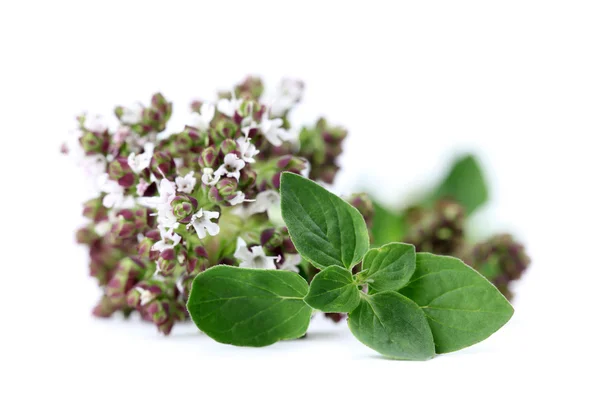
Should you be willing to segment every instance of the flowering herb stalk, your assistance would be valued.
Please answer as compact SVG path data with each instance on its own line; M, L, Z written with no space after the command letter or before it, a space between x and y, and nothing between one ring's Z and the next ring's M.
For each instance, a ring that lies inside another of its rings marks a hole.
M278 212L280 179L284 170L331 183L338 169L336 163L346 131L321 119L312 127L293 129L288 117L302 97L303 83L286 79L270 102L264 99L262 81L250 76L230 92L221 93L214 101L197 101L192 103L188 123L180 131L171 132L166 129L174 107L164 96L155 93L149 104L114 108L118 126L111 130L101 117L89 114L79 116L77 133L72 143L65 145L63 150L72 155L93 181L97 182L98 196L84 203L83 215L90 221L77 232L77 241L89 247L91 275L97 280L104 293L93 312L98 317L107 317L119 311L127 315L134 311L157 326L160 332L168 334L175 323L189 318L185 307L191 283L197 274L215 265L225 263L253 269L290 271L308 279L310 266L301 259Z
M217 341L240 346L265 346L281 340L296 338L305 334L313 310L349 313L348 324L355 337L364 344L385 356L398 359L423 360L432 358L435 354L452 352L482 341L499 329L512 317L513 309L503 295L484 277L457 258L417 252L412 244L392 243L370 249L369 233L365 221L358 210L317 184L298 175L286 172L283 176L281 188L281 204L282 214L294 244L301 256L320 270L308 285L304 279L288 271L251 269L221 265L201 273L194 279L187 307L198 328ZM353 273L353 268L362 262L362 271Z

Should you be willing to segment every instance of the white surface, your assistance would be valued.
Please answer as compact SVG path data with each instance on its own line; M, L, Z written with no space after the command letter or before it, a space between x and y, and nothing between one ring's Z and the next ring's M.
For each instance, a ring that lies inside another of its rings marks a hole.
M493 2L370 2L354 5L349 2L196 2L3 2L0 6L0 86L2 201L2 321L0 399L34 398L273 398L365 396L479 399L563 396L579 399L598 398L597 375L598 288L600 264L592 253L598 249L600 86L600 12L597 2L518 1ZM423 363L385 361L353 339L345 327L318 320L306 340L282 343L263 349L239 349L214 343L190 326L176 327L171 338L159 337L154 328L138 322L96 321L88 315L98 293L87 275L85 251L72 245L84 192L81 174L57 153L75 114L84 110L109 113L114 105L146 100L157 89L176 102L175 121L183 117L188 100L229 86L249 73L259 73L271 84L283 76L304 78L308 86L304 104L293 117L298 122L309 122L322 113L351 130L336 190L343 192L368 185L389 204L435 176L457 150L474 149L481 154L493 183L493 203L476 217L487 233L511 230L526 242L534 263L517 290L516 315L506 327L482 344Z

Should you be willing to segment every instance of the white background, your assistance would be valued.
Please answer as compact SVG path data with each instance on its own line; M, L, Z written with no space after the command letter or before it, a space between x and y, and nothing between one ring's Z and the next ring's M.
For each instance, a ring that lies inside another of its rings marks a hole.
M600 241L598 136L600 129L600 12L597 2L557 1L285 2L216 2L4 1L0 6L0 156L2 180L2 256L0 344L0 398L139 398L325 398L359 397L494 399L559 396L580 399L598 398L598 295L600 263L594 254ZM92 279L87 277L85 250L74 245L73 232L79 223L85 185L81 173L57 152L73 122L73 115L85 110L108 114L114 105L146 100L158 89L175 102L174 123L184 118L188 100L197 97L212 98L215 89L226 89L249 73L260 73L271 86L284 76L303 78L308 86L304 102L293 119L306 124L322 114L350 130L336 191L345 192L367 187L390 205L435 178L457 150L475 150L480 154L493 184L493 202L476 217L482 235L509 229L525 242L534 262L517 289L515 316L506 327L482 344L426 362L398 362L383 359L353 339L345 326L317 320L305 340L281 343L265 349L243 349L216 344L190 326L177 326L170 338L160 337L150 325L119 320L99 321L89 317L98 292Z

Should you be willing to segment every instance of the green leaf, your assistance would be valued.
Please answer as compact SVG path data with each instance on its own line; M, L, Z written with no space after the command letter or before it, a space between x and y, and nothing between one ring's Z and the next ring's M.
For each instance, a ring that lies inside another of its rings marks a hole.
M487 202L488 198L488 190L483 172L476 158L472 155L467 155L455 161L448 174L435 191L432 196L434 201L443 198L450 197L459 203L464 207L467 214L471 214L478 208Z
M199 329L218 342L235 345L259 347L272 344L280 340L297 338L305 334L313 311L303 300L308 292L308 283L301 277L292 271L253 269L241 268L221 265L210 268L201 273L194 279L187 306L190 316Z
M480 274L456 258L425 253L417 253L416 270L410 283L399 292L414 300L425 312L435 340L437 353L446 353L464 348L484 340L503 326L512 316L514 311L511 305L497 289Z
M349 269L360 262L369 247L369 238L367 228L363 217L355 208L337 196L329 192L314 182L292 173L283 173L281 184L281 196L282 214L292 240L299 253L319 269L323 269L333 265L343 266Z
M347 313L352 311L358 306L360 299L360 292L350 270L337 266L330 266L317 274L311 282L308 295L305 300L311 307L326 312L342 312Z
M407 227L405 216L401 213L397 213L376 202L373 202L374 208L373 223L372 221L371 232L374 246L380 246L392 242L396 242L400 240L404 237Z
M432 358L435 354L432 334L423 311L411 300L396 292L383 292L373 295L362 295L359 306L348 315L348 324L354 336L364 344L385 356L398 359L417 360L424 360Z
M360 273L361 277L368 281L369 289L379 292L386 291L394 291L398 290L407 284L415 270L416 258L416 254L414 246L410 244L398 243L391 243L379 248L369 250L366 254L363 260L363 272Z

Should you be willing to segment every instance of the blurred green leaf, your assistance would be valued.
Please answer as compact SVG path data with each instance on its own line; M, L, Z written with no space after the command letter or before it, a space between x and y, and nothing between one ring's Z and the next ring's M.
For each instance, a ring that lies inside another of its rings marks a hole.
M482 169L478 161L474 155L468 154L455 161L446 177L434 191L429 201L434 202L443 198L451 198L459 203L464 207L467 214L471 214L478 208L486 203L488 199L488 189Z
M379 247L391 242L399 242L404 236L406 229L406 222L403 214L394 212L386 208L373 200L374 210L374 215L371 229L372 239L372 247Z

